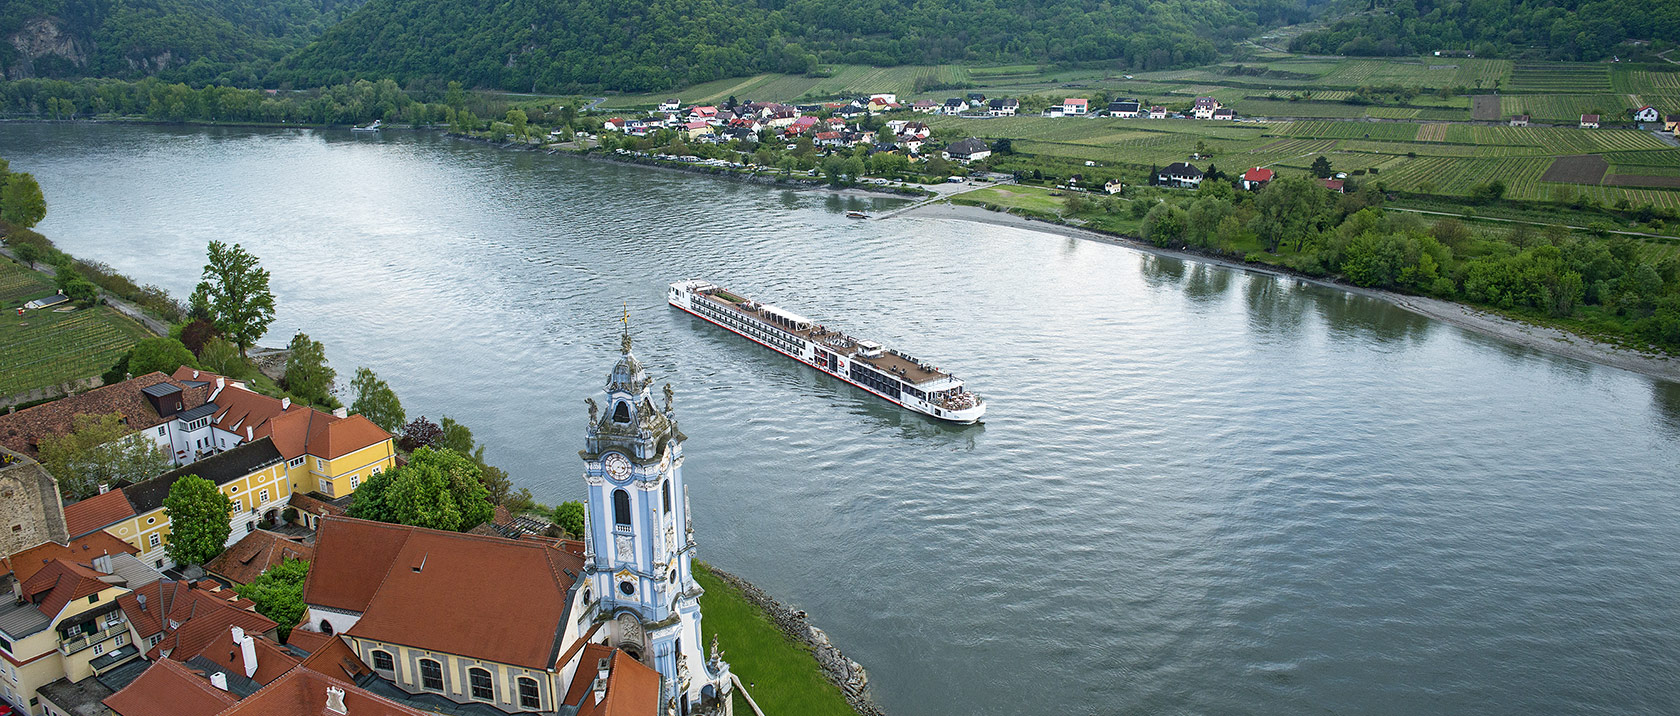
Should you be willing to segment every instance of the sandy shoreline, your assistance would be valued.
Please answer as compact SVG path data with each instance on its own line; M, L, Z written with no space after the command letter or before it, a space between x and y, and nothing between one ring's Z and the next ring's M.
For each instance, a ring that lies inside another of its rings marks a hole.
M1244 271L1290 278L1386 301L1420 315L1471 331L1548 353L1625 370L1669 381L1680 382L1680 360L1626 349L1552 328L1525 323L1449 301L1365 288L1302 276L1276 269L1161 248L1139 241L975 207L938 202L917 207L897 216L961 220L1017 228L1117 245L1149 253Z

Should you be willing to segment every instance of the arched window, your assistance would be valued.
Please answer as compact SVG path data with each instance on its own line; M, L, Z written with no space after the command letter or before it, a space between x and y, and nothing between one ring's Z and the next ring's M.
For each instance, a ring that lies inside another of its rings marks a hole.
M493 701L495 696L492 676L489 671L481 668L471 668L468 672L470 684L470 691L472 698L487 701Z
M627 402L620 401L615 407L613 417L613 421L619 423L627 423L631 421L630 413Z
M613 507L615 524L618 525L628 526L632 524L630 505L630 499L628 493L623 489L615 489L613 496Z
M420 659L419 664L421 679L421 688L441 692L444 688L443 676L440 662L430 659Z
M394 672L394 660L392 654L383 650L374 650L372 654L373 668L379 671Z
M670 514L672 507L672 501L670 481L668 478L662 484L663 511Z
M521 677L517 679L520 706L524 708L535 709L541 709L541 700L537 680L527 677Z
M334 635L334 630L332 624L324 618L320 623L320 632L327 635Z

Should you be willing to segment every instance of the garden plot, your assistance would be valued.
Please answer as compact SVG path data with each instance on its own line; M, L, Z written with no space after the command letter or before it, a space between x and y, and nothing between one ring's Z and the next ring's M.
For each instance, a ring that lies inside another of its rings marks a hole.
M1608 162L1602 155L1574 155L1555 158L1540 179L1540 181L1585 184L1599 184L1610 166Z

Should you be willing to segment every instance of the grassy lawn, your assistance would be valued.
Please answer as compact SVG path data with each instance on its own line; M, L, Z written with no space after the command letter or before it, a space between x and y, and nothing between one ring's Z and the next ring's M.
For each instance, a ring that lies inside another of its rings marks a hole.
M1058 215L1063 211L1063 198L1051 195L1053 190L1041 187L1020 185L1007 185L987 188L961 194L951 198L954 203L977 206L987 205L1024 210L1041 214Z
M802 716L856 716L838 689L827 681L807 648L786 638L764 613L745 600L741 593L715 576L702 564L694 563L695 577L706 592L701 598L705 644L715 635L733 672L749 687L752 697L766 714L780 716L796 714ZM743 701L737 698L737 714L752 714Z
M138 324L104 306L62 313L46 310L33 310L20 317L16 309L30 300L50 295L54 292L51 282L43 276L10 261L0 260L0 330L0 397L103 373L127 350L149 334Z

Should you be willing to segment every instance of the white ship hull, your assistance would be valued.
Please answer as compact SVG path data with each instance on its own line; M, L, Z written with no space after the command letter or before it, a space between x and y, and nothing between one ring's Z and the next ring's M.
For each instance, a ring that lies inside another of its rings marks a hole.
M962 381L897 352L886 351L867 341L859 341L814 325L797 316L771 306L745 301L740 304L716 297L740 298L708 282L694 280L672 283L667 295L670 305L785 356L902 407L938 419L961 424L977 423L985 413L986 403L964 389ZM747 310L741 306L754 306L754 311Z

